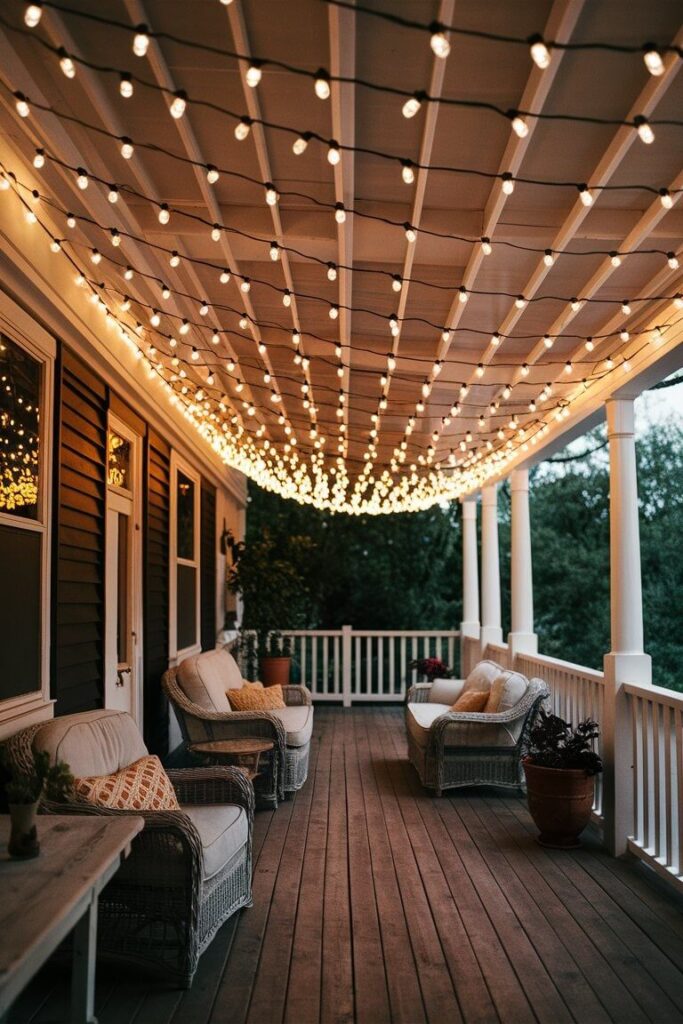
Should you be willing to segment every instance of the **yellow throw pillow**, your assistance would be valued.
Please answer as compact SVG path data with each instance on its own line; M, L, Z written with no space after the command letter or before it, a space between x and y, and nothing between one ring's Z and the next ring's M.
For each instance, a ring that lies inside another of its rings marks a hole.
M486 705L484 709L485 713L496 714L498 711L506 680L505 674L500 674L493 683L490 691Z
M74 784L74 793L77 801L107 808L126 810L181 810L172 784L158 757L149 755L110 775L76 778Z
M233 711L241 711L256 710L260 711L277 709L285 707L282 686L278 685L268 687L264 687L260 684L246 684L240 689L231 689L226 692Z
M489 693L475 690L470 690L461 694L457 701L452 705L451 710L457 712L484 712L489 697Z

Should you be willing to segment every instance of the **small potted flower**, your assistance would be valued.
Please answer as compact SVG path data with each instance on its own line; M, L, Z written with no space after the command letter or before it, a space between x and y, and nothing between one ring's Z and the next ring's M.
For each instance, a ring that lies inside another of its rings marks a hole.
M431 683L438 679L448 679L452 677L452 671L450 667L440 659L436 658L423 658L412 660L409 664L409 668L416 670Z
M523 763L527 786L527 794L530 813L540 832L538 842L544 846L556 848L574 848L580 845L579 836L590 820L594 797L594 776L602 771L602 761L593 746L600 733L597 722L586 718L574 728L561 718L543 709L531 730Z
M5 785L5 791L9 807L11 828L8 851L12 858L28 859L38 856L40 850L35 819L41 800L45 795L49 800L60 802L66 799L73 787L74 780L66 763L60 761L50 766L50 755L46 752L35 752L33 756L33 764L31 772L19 774L13 772L9 781Z

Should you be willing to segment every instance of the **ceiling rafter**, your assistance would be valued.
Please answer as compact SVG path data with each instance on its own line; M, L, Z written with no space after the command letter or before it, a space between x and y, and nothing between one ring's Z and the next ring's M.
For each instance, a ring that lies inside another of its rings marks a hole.
M349 395L352 366L352 328L353 272L344 268L353 267L354 249L354 217L348 215L341 225L335 219L337 238L339 297L340 314L338 320L341 351L340 363L343 373L339 387ZM355 11L332 6L328 7L328 20L330 47L330 65L332 75L354 79L356 70ZM351 147L355 145L355 88L354 83L334 81L331 90L332 135L342 147ZM335 203L342 203L345 209L352 209L355 204L355 155L353 151L342 148L340 161L334 168ZM346 448L349 442L349 406L344 403L342 423L345 427Z
M220 208L201 168L207 165L198 143L190 122L189 112L183 118L173 119L186 154L199 165L192 168L203 200L212 222L222 223L222 216ZM147 55L147 60L157 82L173 94L177 89L158 42L152 38ZM254 307L249 294L245 294L240 291L239 295L249 320L249 330L256 344L260 344L262 340ZM125 0L125 5L133 24L145 24L151 27L151 23L143 5L139 0ZM224 257L233 274L232 281L236 283L235 275L241 276L241 271L233 250L224 232L221 232L220 245ZM271 375L273 388L281 397L280 408L284 411L284 398L279 388L276 375L267 352L261 357L267 372ZM269 426L264 417L264 425L270 434Z

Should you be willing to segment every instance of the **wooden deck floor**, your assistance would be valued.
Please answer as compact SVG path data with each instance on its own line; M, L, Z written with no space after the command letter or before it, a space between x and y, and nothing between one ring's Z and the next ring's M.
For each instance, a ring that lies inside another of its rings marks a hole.
M471 790L437 800L422 791L406 758L400 710L383 708L342 711L318 707L309 781L295 799L256 816L254 906L224 928L203 958L191 991L172 991L148 977L102 967L98 976L97 1013L100 1024L276 1024L419 1022L501 1024L683 1021L683 918L680 900L647 878L641 866L608 858L589 842L578 852L545 851L538 847L525 806L518 798ZM64 971L48 965L9 1015L9 1021L37 1024L64 1019L68 1003Z

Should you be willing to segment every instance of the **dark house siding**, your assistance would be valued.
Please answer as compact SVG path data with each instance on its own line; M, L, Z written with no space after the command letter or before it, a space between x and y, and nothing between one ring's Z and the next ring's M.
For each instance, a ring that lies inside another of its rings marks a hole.
M150 430L145 448L144 533L144 725L145 741L152 752L163 756L168 750L168 706L160 685L162 676L168 665L169 643L168 621L169 617L169 534L170 512L170 448L161 438Z
M209 650L215 648L217 627L216 618L216 489L202 478L201 490L200 541L200 595L201 617L201 642L202 650Z
M106 513L106 456L108 395L106 385L71 353L63 348L57 376L53 580L51 696L57 700L56 713L60 715L102 707L104 696L104 537Z

